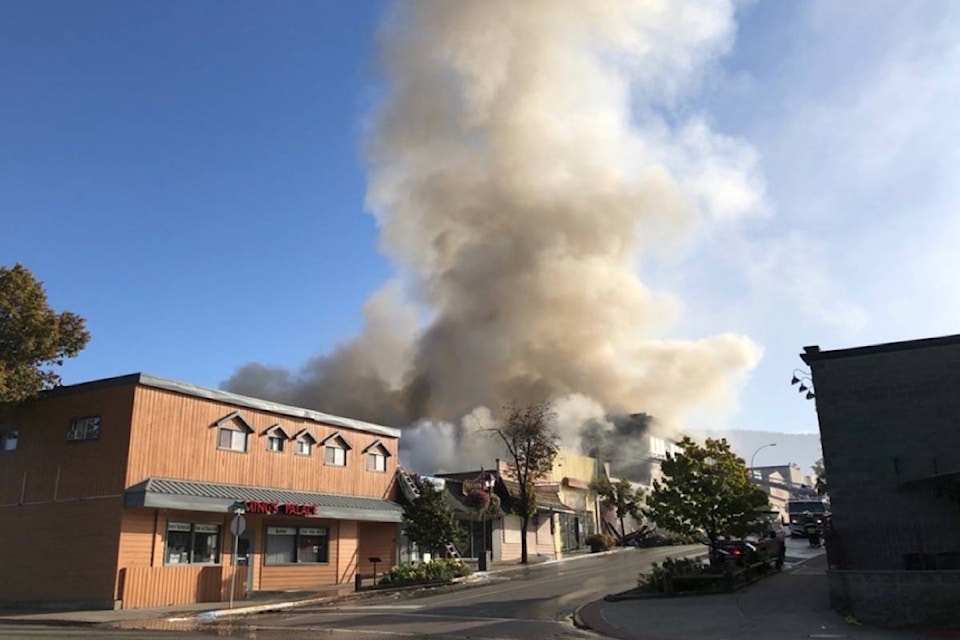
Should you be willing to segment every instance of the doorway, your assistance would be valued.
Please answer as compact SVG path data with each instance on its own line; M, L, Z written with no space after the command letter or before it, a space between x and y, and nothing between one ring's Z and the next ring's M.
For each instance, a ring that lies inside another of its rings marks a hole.
M247 567L246 590L249 593L253 591L254 577L254 566L255 536L253 530L247 529L237 540L237 565Z

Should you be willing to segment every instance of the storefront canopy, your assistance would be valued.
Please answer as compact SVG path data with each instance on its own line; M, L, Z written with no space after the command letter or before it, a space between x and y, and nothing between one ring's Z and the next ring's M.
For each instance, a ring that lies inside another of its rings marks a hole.
M310 517L381 522L402 522L402 508L391 501L373 498L295 491L267 487L236 485L151 477L125 490L124 503L126 507L140 507L226 513L237 503L254 503L260 505L294 505L310 507Z

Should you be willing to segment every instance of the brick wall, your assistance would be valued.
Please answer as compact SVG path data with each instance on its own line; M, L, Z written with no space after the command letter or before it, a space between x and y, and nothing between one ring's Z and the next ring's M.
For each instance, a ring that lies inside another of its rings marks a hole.
M940 345L923 348L904 349L812 361L812 365L826 473L830 487L834 529L841 553L830 561L840 570L904 570L906 557L912 554L941 555L960 551L960 504L952 488L958 480L948 474L960 471L960 395L955 388L960 376L960 345Z
M960 600L960 571L829 571L829 580L832 606L841 613L854 615L860 622L873 625L900 627L917 627L929 629L960 629L960 616L956 614L957 604Z

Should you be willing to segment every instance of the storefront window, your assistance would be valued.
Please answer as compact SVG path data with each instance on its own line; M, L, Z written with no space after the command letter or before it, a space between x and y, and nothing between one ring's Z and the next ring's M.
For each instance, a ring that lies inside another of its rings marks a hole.
M169 522L167 530L165 564L215 564L220 562L220 526L213 524L174 522Z
M301 563L325 563L329 561L328 529L324 527L267 527L265 564L269 565Z

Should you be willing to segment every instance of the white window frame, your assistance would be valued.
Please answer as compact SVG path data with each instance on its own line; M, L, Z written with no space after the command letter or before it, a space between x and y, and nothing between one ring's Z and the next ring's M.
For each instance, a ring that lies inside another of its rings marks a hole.
M303 456L312 456L313 452L313 441L307 438L300 438L295 441L295 454Z
M249 439L250 433L244 429L235 427L230 425L223 425L218 428L217 439L217 448L222 451L229 451L239 453L247 453L249 449ZM225 431L231 433L231 446L227 447L221 443L222 435ZM242 448L237 448L237 436L242 437Z
M347 467L347 449L338 443L329 443L324 446L324 464L330 466L343 467ZM333 460L328 459L328 452L333 451Z
M267 436L266 450L272 453L283 453L286 438L276 433L272 433Z
M367 453L367 470L373 472L386 473L386 461L387 457L382 450L372 450Z

